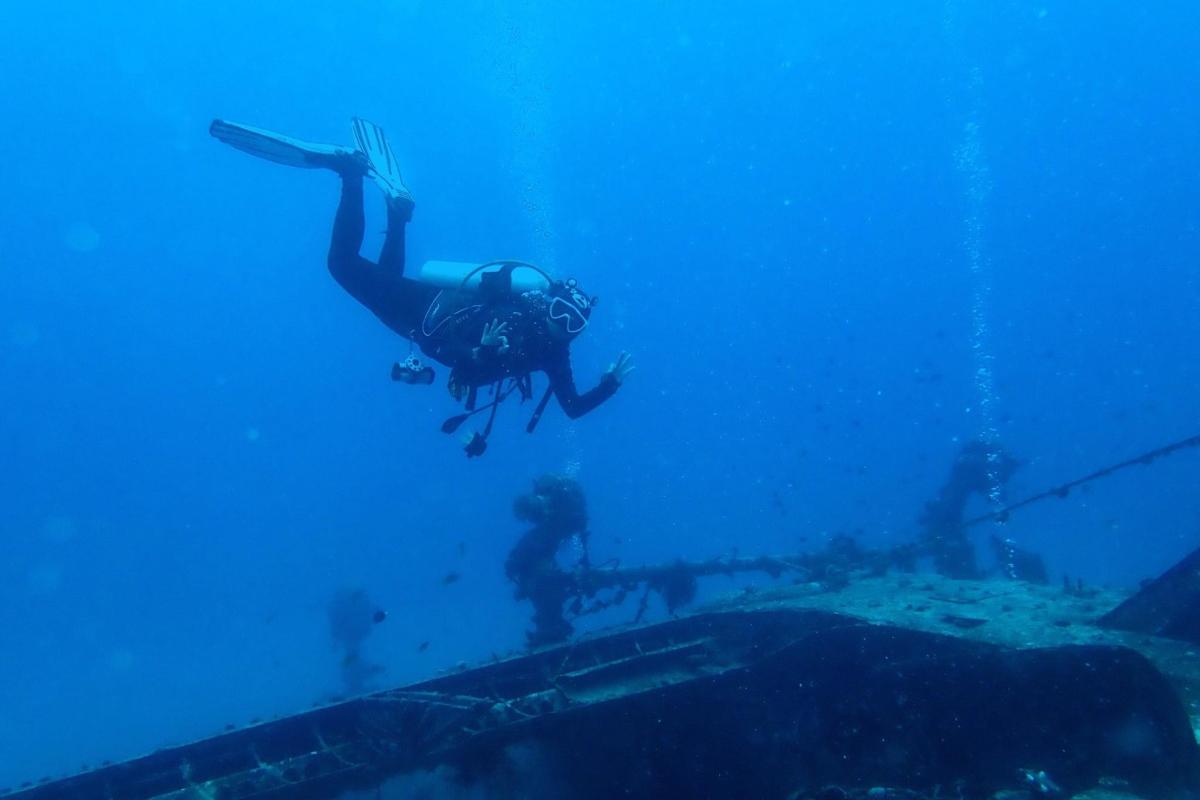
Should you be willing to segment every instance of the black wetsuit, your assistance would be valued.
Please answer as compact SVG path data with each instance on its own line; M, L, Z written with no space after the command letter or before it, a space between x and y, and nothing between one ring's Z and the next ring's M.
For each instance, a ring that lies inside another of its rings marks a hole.
M596 387L580 395L575 387L569 354L569 340L554 339L549 332L543 301L537 294L511 296L499 303L458 305L440 326L428 326L426 316L437 299L454 305L453 293L444 293L440 288L405 277L405 229L408 219L389 206L386 234L378 265L359 255L365 229L361 175L345 175L328 257L328 269L341 286L395 332L415 342L427 356L450 368L457 383L474 388L490 385L506 377L520 377L536 371L545 372L564 412L573 419L584 415L613 395L620 384L607 373ZM503 354L479 346L484 327L494 319L508 323L509 350Z

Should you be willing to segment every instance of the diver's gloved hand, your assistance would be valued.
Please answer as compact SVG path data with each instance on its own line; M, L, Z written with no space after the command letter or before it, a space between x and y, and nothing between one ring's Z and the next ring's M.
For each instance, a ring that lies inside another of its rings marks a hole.
M636 368L631 362L631 356L627 351L622 351L615 362L609 367L604 376L605 380L614 380L619 387L626 378Z
M507 323L500 323L498 319L494 319L491 323L485 325L483 333L480 341L481 348L494 348L497 354L502 355L509 350L509 341L507 336L503 335L507 327Z

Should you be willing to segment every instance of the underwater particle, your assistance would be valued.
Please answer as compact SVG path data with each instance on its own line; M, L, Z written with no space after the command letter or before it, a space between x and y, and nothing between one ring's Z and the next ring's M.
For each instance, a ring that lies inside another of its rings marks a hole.
M247 441L253 443L259 441L261 437L261 433L259 429L255 427L248 427L245 431L245 437Z
M63 241L67 248L77 253L89 253L99 249L101 238L97 230L86 222L78 221L71 224L64 234Z
M448 572L441 580L441 586L449 586L459 581L460 575L456 572Z
M76 527L72 518L64 515L54 515L46 518L42 526L42 534L45 539L56 544L63 544L74 538L76 533Z
M40 331L37 326L29 322L19 321L10 324L8 332L8 342L11 346L19 348L29 348L38 344L41 338Z
M111 652L107 658L107 664L110 670L117 672L128 672L133 666L135 662L135 657L133 653L126 649L118 649Z
M427 640L422 642L418 645L417 652L425 652L428 648L431 643Z
M598 235L599 227L595 220L591 218L580 218L575 221L574 227L576 235L582 238L594 238Z
M62 570L57 565L49 564L43 564L33 569L28 573L27 582L29 589L33 592L39 594L48 594L56 592L60 588L62 581Z

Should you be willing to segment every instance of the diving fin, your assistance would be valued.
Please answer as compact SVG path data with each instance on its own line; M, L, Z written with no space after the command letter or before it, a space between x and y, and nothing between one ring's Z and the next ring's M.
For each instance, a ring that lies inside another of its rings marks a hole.
M213 137L239 150L264 159L289 166L308 168L337 168L340 161L352 155L354 151L348 147L308 142L267 130L217 119L211 123L209 131Z
M375 124L361 118L352 118L352 129L359 151L364 154L370 167L368 174L384 194L389 206L395 210L410 213L414 205L414 199L405 185L401 176L398 163L388 143L382 128Z
M473 414L470 412L457 415L444 421L441 427L441 432L449 434L453 433Z

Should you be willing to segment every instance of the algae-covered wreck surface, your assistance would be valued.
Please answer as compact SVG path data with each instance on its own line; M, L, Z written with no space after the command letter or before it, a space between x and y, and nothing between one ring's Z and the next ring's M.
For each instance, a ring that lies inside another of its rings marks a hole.
M1064 796L1097 791L1180 798L1200 788L1200 754L1193 735L1200 661L1189 643L1102 628L1094 620L1126 598L1119 591L1055 588L1004 580L958 580L918 573L857 577L835 591L813 582L741 594L663 623L631 626L226 734L14 793L23 800L194 798L335 798L366 789L387 797L394 776L436 769L488 797L994 797Z
M1129 591L1107 587L1047 585L1005 580L958 580L931 574L900 574L860 578L836 591L826 591L818 584L796 585L747 593L714 604L713 608L812 608L852 615L872 623L955 637L1012 648L1037 648L1081 645L1129 647L1145 656L1168 677L1181 696L1196 730L1200 732L1200 643L1113 628L1098 624L1102 617L1132 597Z

